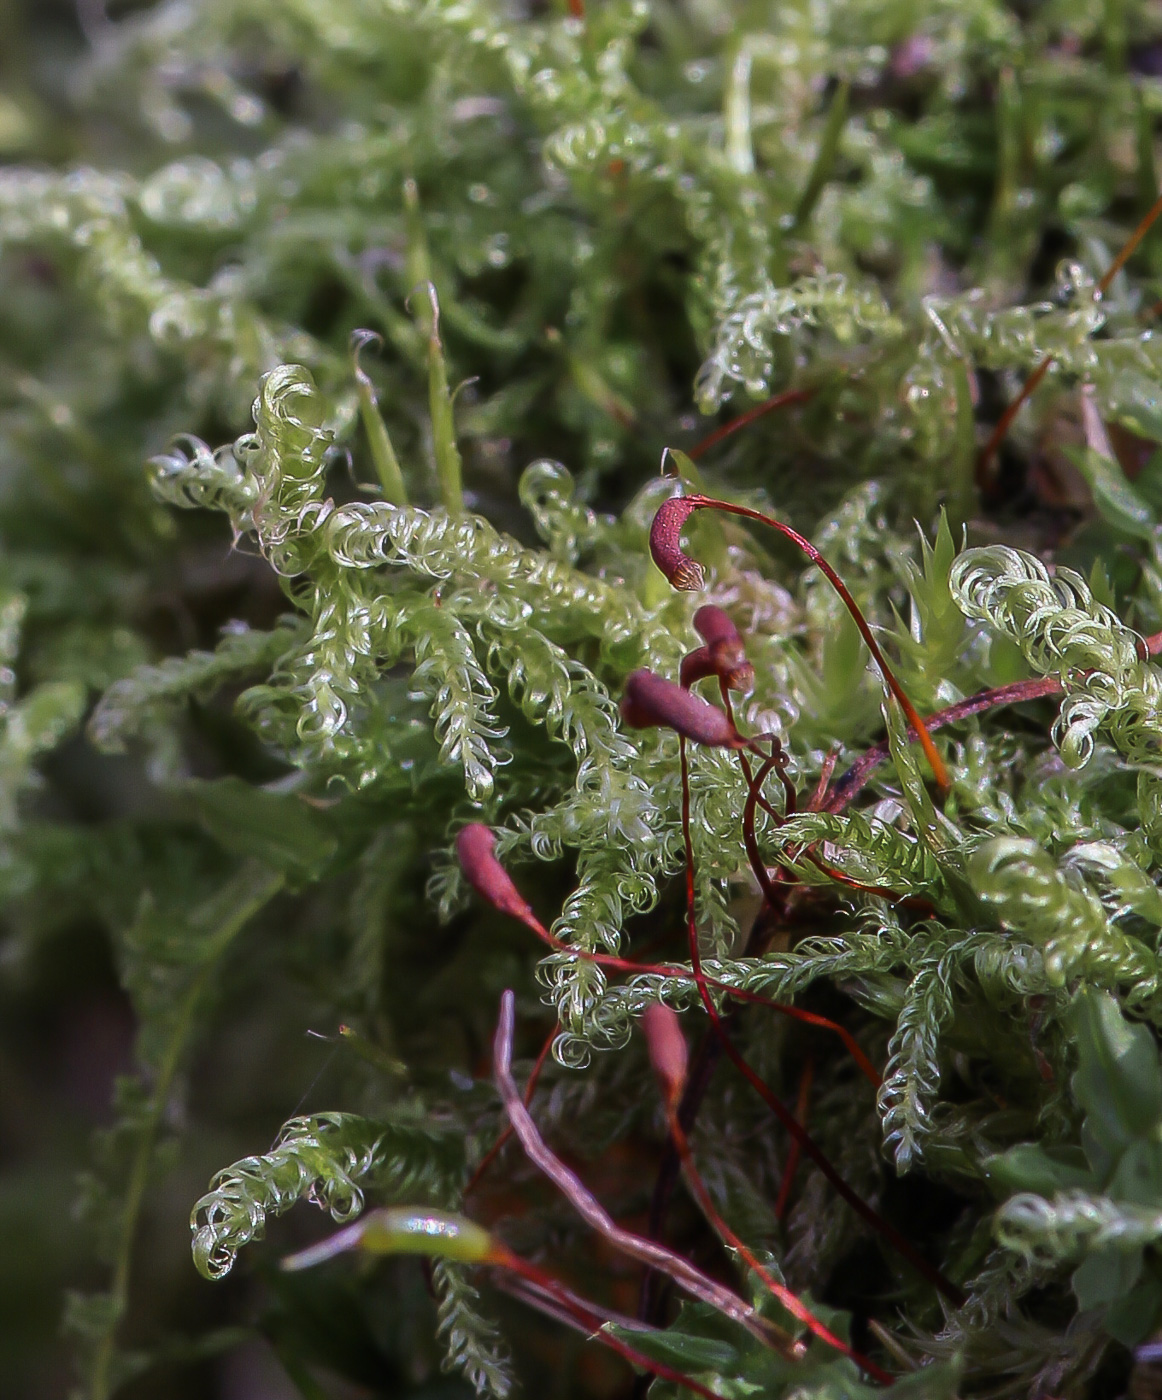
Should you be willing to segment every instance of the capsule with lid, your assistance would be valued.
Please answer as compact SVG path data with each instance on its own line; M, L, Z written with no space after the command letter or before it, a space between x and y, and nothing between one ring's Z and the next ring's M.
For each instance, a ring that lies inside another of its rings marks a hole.
M704 639L705 645L691 652L683 659L680 676L682 686L688 688L699 680L715 676L728 688L747 693L754 687L755 671L747 657L744 644L732 620L724 610L711 603L698 609L693 618L694 627Z

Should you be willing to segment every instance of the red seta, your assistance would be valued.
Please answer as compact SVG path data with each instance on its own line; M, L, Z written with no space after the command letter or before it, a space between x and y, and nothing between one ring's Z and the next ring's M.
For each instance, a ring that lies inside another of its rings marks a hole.
M681 532L691 514L700 509L708 509L735 515L766 525L790 540L826 577L850 613L888 688L900 705L917 736L940 787L946 789L950 786L947 770L922 719L900 684L878 645L867 621L845 584L830 564L812 544L784 522L754 509L698 494L671 497L661 504L651 525L650 548L653 561L674 588L688 591L704 586L705 574L701 565L685 553L681 545Z

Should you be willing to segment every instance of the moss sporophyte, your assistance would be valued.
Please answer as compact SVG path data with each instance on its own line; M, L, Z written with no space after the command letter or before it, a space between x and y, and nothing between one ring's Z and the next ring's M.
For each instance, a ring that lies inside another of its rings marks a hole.
M1162 1335L1162 671L1162 237L1158 235L1161 19L1149 4L711 0L214 0L62 9L15 1L0 22L0 703L0 1200L11 1203L0 1271L0 1363L16 1396L57 1374L59 1284L70 1283L65 1322L84 1400L238 1392L269 1373L298 1394L454 1395L803 1400L992 1396L1103 1400L1147 1394ZM82 1158L81 1232L63 1224Z

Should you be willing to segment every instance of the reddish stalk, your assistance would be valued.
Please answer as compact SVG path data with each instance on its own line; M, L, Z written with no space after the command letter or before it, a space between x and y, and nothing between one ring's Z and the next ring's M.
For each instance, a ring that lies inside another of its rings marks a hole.
M722 1023L702 971L695 916L694 860L690 820L689 784L684 746L680 741L680 755L682 771L682 821L686 858L687 927L692 968L696 985L705 1010L726 1055L837 1192L867 1224L879 1234L936 1289L958 1308L966 1301L963 1292L925 1259L892 1225L862 1199L847 1183L803 1127L755 1071L734 1044Z
M579 1314L585 1314L585 1331L593 1330L593 1322L602 1325L610 1324L643 1333L653 1330L651 1326L611 1309L602 1308L570 1289L560 1279L526 1260L520 1259L518 1267L510 1267L506 1262L499 1265L493 1284L526 1301L531 1293L537 1299L534 1304L566 1325L580 1329Z
M675 1099L667 1097L666 1105L668 1126L682 1165L684 1179L699 1207L713 1228L730 1247L734 1249L765 1286L792 1315L825 1343L849 1358L881 1384L891 1384L894 1378L860 1353L851 1348L819 1321L793 1292L778 1282L720 1215L698 1171L688 1139L677 1116Z
M574 1293L552 1275L514 1254L509 1254L499 1266L516 1275L526 1286L506 1287L502 1274L496 1281L520 1300L612 1350L632 1365L671 1383L679 1385L708 1400L718 1400L715 1392L685 1374L646 1356L620 1337L604 1328L611 1322L630 1332L655 1332L632 1319L604 1313L584 1298Z
M1017 704L1063 693L1062 683L1052 677L1043 677L1013 683L979 692L975 695L928 715L924 722L930 730L938 730L967 717L1009 704ZM835 813L841 812L865 786L875 768L889 757L890 749L886 740L865 751L852 764L830 791L819 810ZM1140 639L1140 651L1145 659L1162 653L1162 632Z
M463 1196L465 1200L478 1185L488 1168L502 1150L512 1135L512 1128L510 1124L504 1128L480 1162L464 1189ZM554 1041L560 1029L560 1023L556 1022L540 1051L526 1083L523 1097L525 1105L530 1107L537 1083Z
M824 758L816 788L808 804L807 811L816 812L824 809L826 794L838 760L838 753L837 749L832 749Z
M1144 216L1096 285L1095 294L1099 296L1106 292L1117 274L1137 249L1154 224L1162 213L1162 195L1160 195Z
M740 751L739 756L748 786L748 793L742 817L742 833L749 864L767 902L772 909L779 907L778 893L770 878L757 844L755 809L759 805L778 825L782 825L783 817L761 796L761 788L772 767L776 768L786 789L790 785L780 764L781 752L765 760L757 776L753 776L745 756ZM869 884L849 875L822 859L811 846L800 847L798 852L830 879L847 887L861 892L873 894L910 907L919 903L913 897L903 896L888 887ZM788 800L788 811L794 812L794 803ZM794 877L793 867L787 866L788 872ZM925 900L922 907L931 909ZM790 854L788 858L793 861L795 854Z
M753 776L744 755L740 751L739 755L748 787L748 794L743 813L742 826L744 846L751 869L769 905L775 909L777 893L768 873L757 844L755 809L759 805L780 826L784 818L761 796L761 788L772 767L777 768L786 788L788 781L779 765L781 754L765 760L757 776ZM829 878L849 888L910 906L917 902L913 899L889 888L860 881L822 859L811 846L805 846L799 852ZM795 804L789 803L788 810L793 812Z
M720 442L773 411L792 404L806 401L812 397L814 391L810 389L786 390L769 398L763 402L715 429L686 453L695 461Z
M330 1238L281 1260L282 1270L295 1271L314 1266L350 1250L368 1250L372 1253L411 1253L433 1258L451 1258L495 1270L493 1282L534 1308L601 1341L634 1364L714 1400L715 1393L678 1370L656 1362L606 1329L610 1324L640 1336L656 1329L610 1310L602 1309L574 1292L549 1272L515 1254L506 1244L467 1218L440 1211L406 1208L373 1210ZM774 1328L761 1319L765 1334Z
M743 813L742 826L744 845L751 869L769 906L773 909L778 905L777 893L758 848L755 827L755 810L762 785L777 761L773 755L763 761L756 776L748 779L748 793ZM683 778L685 778L684 752L683 755Z
M1040 384L1054 361L1055 356L1047 355L1036 367L1026 380L1018 394L1005 410L978 457L976 471L977 488L983 490L990 484L989 480L993 458L1007 435L1020 409Z
M687 588L698 586L702 577L701 566L681 551L679 537L681 528L690 514L700 509L711 509L745 518L773 529L792 542L825 576L847 608L879 669L884 682L903 709L927 757L939 786L946 790L949 785L948 772L918 712L904 691L883 654L862 611L841 578L815 546L787 524L758 510L698 494L670 498L659 508L651 528L650 547L655 562L674 587Z
M866 1079L877 1089L882 1085L882 1077L848 1030L826 1017L797 1008L798 1014L796 1020L828 1030L839 1035L849 1053ZM736 988L722 988L742 1001L781 1009L778 1004L760 994ZM723 984L716 984L714 979L707 978L707 984L718 990Z
M794 1140L790 1146L775 1207L776 1218L781 1222L785 1219L792 1189L801 1154L798 1142ZM796 1118L805 1128L814 1073L814 1061L808 1057L801 1075L796 1108Z
M774 735L758 737L767 738L769 742L779 746L777 750L772 750L771 763L775 767L784 790L785 802L784 812L788 816L797 810L798 794L785 772L786 762L784 758L780 763L781 746ZM749 758L745 752L739 750L738 755L745 782L749 789L754 783ZM720 692L728 718L733 726L734 718L732 702L725 682L720 680ZM781 822L784 817L762 798L760 783L757 799L759 805L777 822Z
M682 658L680 688L687 689L699 680L716 676L727 722L723 730L738 735L730 692L732 688L750 691L754 681L754 671L746 656L741 639L728 615L714 605L706 605L695 614L694 623L708 644ZM771 750L777 773L784 790L784 814L778 813L762 794L762 783L755 785L749 758L741 746L736 744L741 770L749 792L753 792L759 806L778 824L797 810L797 793L786 773L786 764L775 736L760 736L746 741L747 746L761 758L760 740L764 737L777 748ZM868 885L825 862L809 844L801 853L826 876L850 888L898 900L903 898L884 887ZM749 830L744 818L744 840L753 869L758 872L765 868L757 858L752 803ZM759 874L760 883L768 903L774 906L774 893L764 875ZM835 762L833 755L826 770L828 778ZM792 879L795 873L787 866Z
M801 1349L785 1331L761 1316L751 1304L701 1271L683 1257L660 1244L629 1231L617 1223L578 1178L545 1144L512 1079L511 1060L514 1019L514 997L510 990L503 994L494 1045L494 1069L496 1082L514 1130L528 1158L553 1182L587 1224L616 1250L670 1277L687 1295L705 1303L743 1326L760 1341L775 1348L790 1359L796 1357Z
M1040 362L1025 382L1017 396L1002 415L978 458L976 475L978 487L986 487L993 457L1007 434L1019 410L1035 390L1047 373L1055 357L1049 354ZM1096 285L1094 293L1095 300L1103 296L1118 273L1137 249L1152 227L1162 213L1162 194L1139 223Z
M461 863L471 884L493 907L519 920L553 951L590 961L609 970L639 975L649 974L689 980L692 974L684 967L666 964L647 964L574 947L561 941L542 925L492 853L491 831L474 822L463 829L456 840ZM756 1004L760 1004L798 1021L831 1031L840 1038L873 1086L879 1088L880 1077L852 1036L845 1028L827 1018L749 991L743 991L713 978L703 979L717 991ZM483 836L489 837L486 850Z
M929 715L925 722L930 730L938 730L965 718L1000 706L1025 702L1061 693L1063 686L1054 677L1022 681L984 691ZM821 810L834 813L842 812L865 786L875 769L890 756L890 747L886 740L862 753L831 788ZM1147 639L1148 648L1155 639Z

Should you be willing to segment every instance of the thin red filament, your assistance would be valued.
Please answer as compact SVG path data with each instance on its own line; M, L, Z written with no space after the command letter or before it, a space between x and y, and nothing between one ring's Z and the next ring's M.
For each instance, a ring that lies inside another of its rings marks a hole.
M704 1007L725 1053L833 1187L861 1218L878 1233L931 1284L958 1308L966 1301L963 1292L925 1259L895 1228L869 1205L848 1185L805 1129L754 1070L734 1044L723 1024L702 971L695 916L694 860L690 819L689 781L684 742L680 740L680 758L682 774L682 822L686 859L687 929L694 980Z
M800 1144L796 1141L791 1142L775 1208L776 1218L781 1222L785 1219L792 1189L801 1154ZM806 1124L814 1071L814 1064L812 1059L808 1057L801 1075L796 1110L796 1118L805 1128Z
M712 431L686 454L693 460L697 460L706 452L723 440L771 412L792 404L808 400L814 392L810 389L786 390L775 395Z
M947 770L919 714L899 683L878 644L865 617L844 582L815 546L784 522L751 508L698 494L669 498L659 509L651 528L650 547L656 564L675 588L688 589L700 586L704 577L701 566L682 552L679 532L690 514L699 509L710 509L739 516L768 526L787 538L822 572L845 605L878 667L885 683L902 708L917 736L940 787L946 790L950 784Z
M675 965L638 962L574 947L557 938L542 925L489 848L486 862L481 856L481 865L494 864L497 870L485 869L478 883L465 871L466 876L481 895L498 910L518 919L554 952L576 957L613 971L634 974L652 974L686 980L691 976L689 970ZM713 978L703 978L715 990L744 1001L765 1006L800 1022L831 1031L839 1037L873 1087L879 1088L882 1079L848 1030L827 1018L791 1005L777 1002L760 994L732 987ZM474 852L483 850L485 842L478 834L468 844ZM475 823L470 825L480 828L491 839L493 833L486 827ZM494 900L488 891L498 892L501 900ZM458 848L463 848L459 837Z

